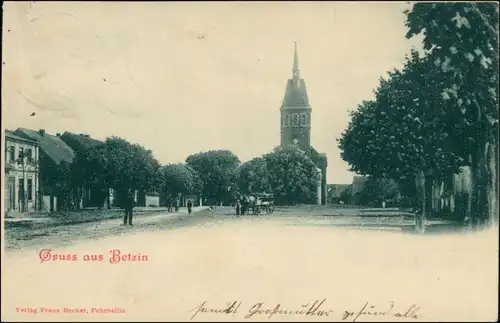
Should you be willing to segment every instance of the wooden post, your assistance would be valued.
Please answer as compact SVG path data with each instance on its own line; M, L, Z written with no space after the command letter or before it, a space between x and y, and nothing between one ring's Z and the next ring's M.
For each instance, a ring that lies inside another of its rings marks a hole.
M321 205L322 195L321 197L322 189L322 173L321 169L317 168L317 170L319 174L319 181L317 185L317 205Z

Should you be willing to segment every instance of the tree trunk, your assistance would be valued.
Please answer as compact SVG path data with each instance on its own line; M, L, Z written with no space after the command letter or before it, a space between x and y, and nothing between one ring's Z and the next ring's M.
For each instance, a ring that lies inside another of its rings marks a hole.
M486 167L486 186L487 208L487 222L488 226L494 227L498 227L498 202L497 189L498 185L497 162L497 150L495 144L487 143L485 151L486 155L485 157Z
M465 166L460 168L460 173L454 175L454 190L455 194L454 199L454 213L456 218L463 222L464 225L471 227L472 225L472 217L473 195L473 181L472 166Z
M484 220L487 208L487 200L485 194L486 193L484 180L485 178L484 173L486 169L485 156L488 147L488 143L486 142L482 144L479 144L473 156L472 165L472 205L470 223L469 223L472 228L476 228L480 227Z
M417 210L415 214L415 229L417 233L423 234L425 231L425 226L426 202L427 198L426 189L426 181L424 172L421 170L416 174L415 181L418 199L420 206Z
M425 174L425 180L424 178L425 184L425 189L424 193L425 199L425 214L428 215L433 215L434 211L434 195L433 197L434 189L433 191L434 185L434 178L432 174Z
M111 209L111 205L110 198L111 197L110 190L108 187L106 190L106 196L107 202L106 200L107 205L107 209Z

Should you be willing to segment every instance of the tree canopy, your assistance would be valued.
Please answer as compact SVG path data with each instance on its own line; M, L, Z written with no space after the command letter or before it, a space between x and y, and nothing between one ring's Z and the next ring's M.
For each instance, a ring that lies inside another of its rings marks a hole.
M270 175L268 171L267 166L266 159L262 157L257 157L240 165L238 171L238 187L240 192L244 194L255 192L271 192L272 190L270 182Z
M267 166L267 171L269 175L269 183L277 203L295 204L296 203L311 203L314 199L316 195L316 190L320 179L317 167L304 151L293 147L276 147L273 152L267 154L263 157Z
M118 189L128 189L144 191L151 190L157 190L160 183L158 175L160 165L153 155L151 151L137 144L132 144L122 138L114 137L106 138L105 145L100 148L101 154L101 160L104 164L106 182L112 187Z
M188 195L201 193L202 189L202 183L199 176L192 168L184 164L179 163L175 164L169 164L161 167L161 171L162 181L161 190L164 195L174 197L179 194Z
M406 59L402 70L392 70L385 79L381 79L379 87L375 91L375 100L363 101L351 115L351 120L346 130L338 141L341 157L349 163L354 172L379 178L390 178L396 180L408 192L408 184L416 175L429 176L434 180L443 180L458 172L461 166L471 166L476 177L474 181L476 185L474 192L484 199L485 194L480 192L488 182L497 181L491 167L486 167L485 156L494 156L489 150L497 145L498 123L498 5L493 3L417 3L406 12L407 38L423 33L425 53L421 55L414 49Z
M236 191L236 185L237 169L240 164L240 160L235 154L228 150L213 150L205 152L199 153L188 156L185 163L199 175L202 185L202 192L204 197L217 200L219 202L233 199Z

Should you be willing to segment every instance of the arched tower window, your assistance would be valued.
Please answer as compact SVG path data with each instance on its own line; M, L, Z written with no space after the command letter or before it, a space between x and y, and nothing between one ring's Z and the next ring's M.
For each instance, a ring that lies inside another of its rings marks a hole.
M306 113L302 113L301 116L301 124L303 125L307 125L307 117Z
M290 117L287 113L285 116L285 124L284 124L287 128L290 124Z
M293 115L293 125L298 125L298 114L296 113L294 114Z

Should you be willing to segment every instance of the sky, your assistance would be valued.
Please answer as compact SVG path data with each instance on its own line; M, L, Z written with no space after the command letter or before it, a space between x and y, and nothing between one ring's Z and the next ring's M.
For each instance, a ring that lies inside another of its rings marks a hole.
M14 130L19 127L43 129L52 134L67 131L87 134L96 139L118 136L151 149L161 164L183 162L191 154L214 149L230 149L244 162L270 151L280 143L280 109L287 81L292 75L294 42L297 42L300 72L305 81L312 110L311 142L317 151L326 153L328 158L327 183L351 183L353 175L349 170L349 165L341 159L336 140L347 127L349 120L348 112L364 100L371 100L380 78L393 68L399 68L412 47L421 48L421 39L407 40L404 13L408 3L305 2L213 2L144 3L136 2L4 2L2 92L3 128Z

